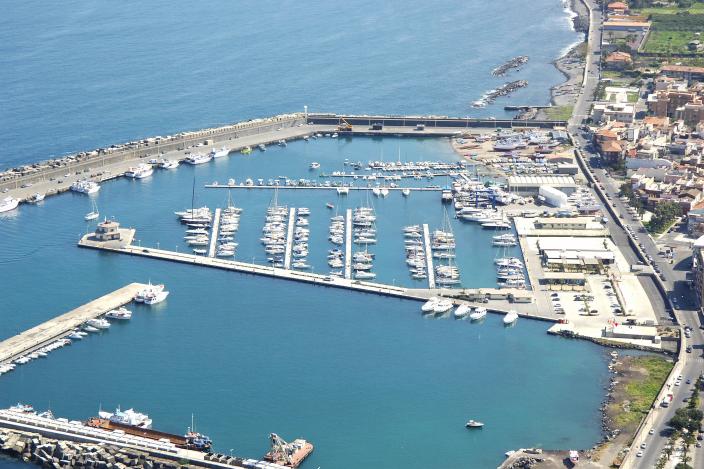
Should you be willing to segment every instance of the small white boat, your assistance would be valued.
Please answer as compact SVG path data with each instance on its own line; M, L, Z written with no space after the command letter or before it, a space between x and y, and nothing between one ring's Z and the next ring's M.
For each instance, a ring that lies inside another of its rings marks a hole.
M110 323L106 320L101 318L96 318L94 319L90 319L85 323L88 325L95 328L100 329L107 329L110 327Z
M0 212L7 212L13 210L17 208L19 204L19 199L18 199L11 197L7 197L1 201L0 202Z
M442 314L447 312L451 310L454 306L453 302L449 299L441 298L436 303L434 307L434 313L438 314Z
M436 304L439 300L439 298L437 297L432 297L424 303L421 307L421 311L424 312L433 312Z
M471 309L471 307L465 304L461 304L453 313L455 318L460 319L464 318L465 317L470 313Z
M466 428L482 428L484 425L484 423L479 421L476 421L472 419L471 419L465 424Z
M99 212L95 211L91 211L84 216L84 219L87 221L95 220L95 219L99 218L100 215Z
M508 325L512 324L516 322L518 318L518 314L515 310L511 310L504 316L503 321L504 325Z
M487 309L483 307L478 307L474 309L474 310L469 316L472 321L477 321L483 319L487 314Z
M26 200L30 203L36 204L44 200L45 198L45 194L43 193L35 193Z
M405 188L401 190L403 196L407 197L409 196L411 192L410 189L406 188Z
M106 313L105 316L106 318L122 320L129 320L132 316L132 312L123 306L115 310L112 310Z
M311 169L316 169L320 168L320 163L316 162L312 162L309 167Z

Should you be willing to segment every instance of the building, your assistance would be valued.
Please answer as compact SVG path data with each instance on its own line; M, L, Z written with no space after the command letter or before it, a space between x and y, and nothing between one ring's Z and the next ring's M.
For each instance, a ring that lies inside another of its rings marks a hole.
M633 64L632 56L626 52L617 51L608 55L605 60L605 68L611 70L623 70Z
M562 272L604 273L607 267L615 262L615 256L605 238L565 237L542 237L536 240L536 245L545 271Z
M686 79L684 80L690 81L694 80L699 81L704 80L704 67L677 65L665 65L661 68L660 73L666 76L673 78Z
M110 241L121 241L121 234L119 228L119 223L115 221L111 220L105 220L97 225L94 236L95 240L103 242Z
M699 308L702 309L702 305L704 305L704 256L703 252L704 248L704 235L695 241L693 245L692 267L693 279L693 284L692 286L697 299Z
M537 218L534 224L536 229L559 230L581 230L602 229L603 225L597 221L596 222L594 217L571 217L569 218Z
M627 4L623 2L618 1L616 2L612 2L607 4L607 12L610 18L612 14L618 15L624 15L628 13L629 8Z
M696 236L701 237L704 233L704 208L697 208L689 211L687 215L687 229L690 236Z
M603 23L603 32L615 32L638 33L646 33L649 31L651 24L650 22L634 21L616 21L608 20Z
M591 117L594 122L609 122L613 121L627 123L633 123L635 116L635 105L628 103L618 103L601 102L593 105Z
M538 176L514 175L508 177L508 191L518 194L526 196L530 195L534 196L539 194L541 186L550 186L559 190L568 195L572 193L576 190L576 184L574 178L570 176L560 175L544 175Z

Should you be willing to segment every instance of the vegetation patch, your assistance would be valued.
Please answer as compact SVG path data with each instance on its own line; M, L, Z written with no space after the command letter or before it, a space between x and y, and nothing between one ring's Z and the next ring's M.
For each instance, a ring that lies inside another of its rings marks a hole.
M633 431L648 412L674 364L661 356L639 356L635 357L626 357L624 361L629 360L619 378L626 382L622 389L616 391L614 402L609 405L609 411L614 427L626 431Z
M568 120L572 116L573 110L573 105L566 105L562 106L553 106L544 110L546 115L547 119L552 120Z

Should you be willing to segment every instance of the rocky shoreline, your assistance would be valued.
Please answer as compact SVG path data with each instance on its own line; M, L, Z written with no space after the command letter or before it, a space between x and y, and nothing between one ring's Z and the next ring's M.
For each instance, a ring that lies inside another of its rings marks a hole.
M584 34L584 41L571 47L565 54L551 63L566 77L563 83L553 86L550 91L550 102L552 106L567 106L575 103L581 90L585 63L582 51L586 42L589 23L589 12L583 0L569 0L571 10L577 15L572 19L574 30ZM516 116L521 119L544 119L548 117L545 110L529 110Z

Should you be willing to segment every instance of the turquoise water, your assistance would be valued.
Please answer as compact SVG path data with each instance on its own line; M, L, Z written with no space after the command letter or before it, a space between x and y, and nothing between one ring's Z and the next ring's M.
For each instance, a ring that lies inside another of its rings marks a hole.
M286 438L305 437L316 443L316 451L304 467L494 467L507 449L534 445L551 448L588 447L599 439L599 405L605 377L605 354L592 344L546 336L546 323L522 320L513 328L503 328L500 317L490 315L483 324L421 317L419 303L79 249L74 244L86 227L81 216L91 208L89 197L68 193L2 218L0 233L5 247L0 258L3 272L13 272L3 280L4 310L2 336L7 336L132 281L165 281L172 293L166 302L152 308L136 305L133 319L1 377L0 407L22 400L72 418L87 418L99 407L132 406L149 413L158 429L184 431L194 412L200 429L213 437L220 451L256 457L265 453L268 433L274 431ZM150 179L139 181L117 180L105 184L95 199L101 211L137 228L139 243L175 249L183 233L172 212L189 205L194 172L198 182L197 201L213 207L226 199L226 191L202 189L202 182L252 176L261 166L276 167L276 175L308 174L309 161L321 161L322 170L335 170L346 156L365 161L401 149L402 159L454 160L455 156L443 140L356 139L349 140L322 139L215 161L207 165L156 172ZM407 199L396 193L373 201L380 218L376 265L381 280L410 284L403 261L401 227L405 223L441 223L443 210L438 195L414 193ZM466 286L493 286L493 250L488 241L492 233L457 223L459 263ZM237 238L241 246L240 258L264 259L258 239L271 190L232 191L236 203L245 209ZM343 205L334 192L281 192L279 201L296 206L300 198L312 211L311 259L321 270L328 244L324 237L331 211L323 206L328 199ZM469 417L488 423L482 432L469 432L462 426ZM347 204L354 206L361 195L349 194Z
M122 2L69 0L58 3L31 0L14 4L0 16L0 126L3 130L3 150L0 168L118 142L304 109L326 112L511 116L503 111L504 104L548 104L550 87L564 80L550 62L580 37L572 29L561 0L506 0L489 2L481 0L391 1L356 0L344 2L321 0L290 1L220 0L205 2L127 0ZM529 86L485 109L472 109L471 103L506 80L527 79ZM490 71L508 58L525 54L531 58L521 71L504 78L491 78Z

